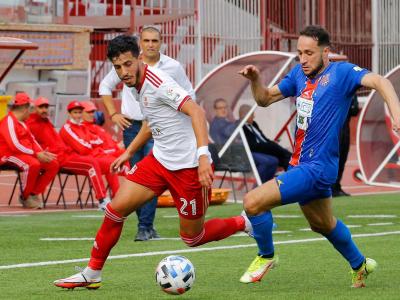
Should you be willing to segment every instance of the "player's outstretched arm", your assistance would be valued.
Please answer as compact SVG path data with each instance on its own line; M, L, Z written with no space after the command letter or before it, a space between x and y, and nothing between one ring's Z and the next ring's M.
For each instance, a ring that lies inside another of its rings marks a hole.
M259 106L266 107L275 102L284 99L284 98L279 89L277 84L270 88L265 87L262 83L259 69L253 65L248 65L238 72L240 74L251 81L251 88L253 96L256 102Z
M118 113L115 107L114 102L112 96L112 92L115 88L121 81L113 67L108 74L104 77L99 86L99 95L101 95L102 100L111 119L121 130L123 130L131 125L129 121L125 117L123 114Z
M208 135L207 130L205 113L203 109L192 100L187 100L180 111L191 117L193 129L196 137L197 145L197 154L199 163L198 172L199 176L199 180L202 186L210 188L212 184L214 177L211 165L209 160L208 143Z
M363 86L371 88L377 90L383 98L387 104L390 112L393 119L393 130L398 131L400 130L400 104L399 99L396 93L392 84L389 80L385 78L380 75L372 73L368 73L362 78L361 83Z
M112 172L119 172L125 162L129 160L134 154L137 150L144 146L151 137L152 137L151 130L146 121L143 121L142 126L140 130L134 139L122 155L121 155L111 164L110 168Z

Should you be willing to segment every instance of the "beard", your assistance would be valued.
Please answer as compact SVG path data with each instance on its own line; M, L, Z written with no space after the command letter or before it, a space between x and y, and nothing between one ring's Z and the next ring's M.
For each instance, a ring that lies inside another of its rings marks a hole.
M321 71L324 66L324 63L322 58L321 58L319 63L317 67L311 71L308 75L306 74L308 78L313 78Z
M129 82L129 83L124 81L124 78L120 78L124 83L125 84L129 87L131 88L134 87L139 84L139 78L140 72L139 68L138 68L135 75L135 81L133 82Z

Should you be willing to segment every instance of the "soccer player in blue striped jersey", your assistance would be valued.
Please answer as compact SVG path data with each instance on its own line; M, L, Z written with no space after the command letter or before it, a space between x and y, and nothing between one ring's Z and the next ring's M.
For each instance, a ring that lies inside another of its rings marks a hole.
M298 202L312 230L323 235L348 262L352 270L352 286L356 288L364 287L366 278L375 268L377 264L373 259L367 258L362 254L353 241L348 227L333 215L332 209L331 186L336 180L338 168L339 147L338 136L349 109L353 95L359 87L363 86L377 90L381 94L389 109L393 120L393 130L398 131L400 127L400 109L399 100L391 83L387 79L348 62L329 62L328 56L330 43L329 33L320 26L309 26L300 33L297 46L299 62L277 85L267 89L262 83L259 70L253 65L247 66L238 73L250 80L253 95L258 105L264 107L288 97L296 97L297 112L295 146L288 171L249 192L244 198L244 209L253 227L253 235L257 242L259 249L258 254L248 269L240 279L244 284L259 281L272 268L277 264L278 258L274 251L272 232L273 219L270 209L279 206Z

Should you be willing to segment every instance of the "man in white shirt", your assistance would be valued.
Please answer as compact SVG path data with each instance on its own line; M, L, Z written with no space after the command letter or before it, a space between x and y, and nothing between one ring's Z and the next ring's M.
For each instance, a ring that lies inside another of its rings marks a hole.
M123 86L122 95L121 114L116 111L112 98L112 90L122 81L113 67L100 84L99 91L105 105L112 121L123 131L123 139L125 147L128 147L139 131L142 125L143 116L139 106L137 91L130 89L125 83ZM195 99L194 91L191 84L179 62L167 56L160 53L161 41L161 33L156 27L145 27L140 34L140 39L141 55L144 63L148 65L162 70L174 79L182 88L188 92L192 99ZM152 201L147 203L136 211L138 218L138 231L134 241L143 241L154 238L160 238L153 225L157 203L157 197ZM140 149L135 154L130 160L130 165L133 166L147 155L153 147L153 140L151 139Z
M70 277L54 281L57 287L72 289L79 287L97 290L101 285L101 272L108 255L120 237L124 221L129 214L168 188L172 195L179 215L180 233L182 239L189 247L195 247L209 242L223 239L239 231L251 231L245 216L237 216L224 219L212 219L205 221L205 216L211 194L211 187L213 179L213 171L208 146L208 138L205 113L190 97L172 78L162 71L144 64L138 59L139 49L134 38L127 36L118 36L111 41L108 47L108 55L123 82L138 91L140 104L145 120L139 133L126 150L113 164L113 169L117 170L139 149L153 136L155 145L153 151L133 167L123 183L116 197L107 205L103 222L96 236L88 266L81 272Z

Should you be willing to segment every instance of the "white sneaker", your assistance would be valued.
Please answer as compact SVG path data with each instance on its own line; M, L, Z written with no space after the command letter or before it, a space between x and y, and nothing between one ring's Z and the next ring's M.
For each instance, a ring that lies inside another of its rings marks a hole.
M101 211L105 211L106 207L108 203L111 203L111 199L107 197L105 198L100 202L98 204L98 210Z
M20 195L19 200L20 204L21 203L24 208L41 209L43 207L41 201L37 200L32 196L29 196L25 201Z
M86 275L87 276L83 275L84 271L83 271L76 274L66 278L54 281L54 285L58 287L70 289L73 289L77 287L84 287L88 289L97 289L101 287L101 278L100 276L96 278L90 278Z
M44 204L40 197L37 195L30 195L28 199L28 201L30 197L35 202L39 204L39 207L40 209L44 207Z
M252 225L250 221L247 216L246 212L244 210L241 212L241 216L244 218L245 222L245 227L244 232L248 234L250 237L254 237Z

